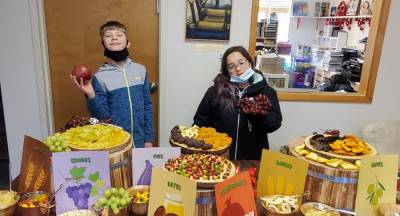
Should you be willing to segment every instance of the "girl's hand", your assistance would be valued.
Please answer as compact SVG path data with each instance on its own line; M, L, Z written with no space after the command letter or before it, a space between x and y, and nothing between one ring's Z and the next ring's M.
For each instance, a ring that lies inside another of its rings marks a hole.
M95 92L93 87L92 84L91 80L84 82L82 78L78 81L76 76L72 75L70 75L70 78L73 83L83 92L89 97L87 98L94 98L95 96Z

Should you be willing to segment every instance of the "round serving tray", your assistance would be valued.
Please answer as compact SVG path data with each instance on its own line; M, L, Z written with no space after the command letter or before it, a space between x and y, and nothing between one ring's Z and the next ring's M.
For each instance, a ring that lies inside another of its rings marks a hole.
M227 145L226 147L218 149L214 149L206 150L189 147L187 145L179 143L170 138L169 140L172 147L181 147L181 152L185 154L189 154L200 153L218 155L222 155L228 151L230 146L231 145Z
M225 181L227 179L209 180L197 180L191 179L197 183L197 187L202 188L214 188L214 185L221 182ZM228 179L234 177L236 174L236 166L232 162L228 160L228 161L231 165L230 173L229 174L227 178ZM165 167L165 165L163 165L162 168L167 171L168 171Z
M77 147L72 144L69 144L69 148L70 147L72 151L107 151L111 153L114 152L118 151L125 148L127 145L131 144L131 136L128 132L124 131L124 132L127 136L123 142L117 145L111 147L100 149L92 149Z
M365 142L365 144L369 146L371 150L369 154L362 155L356 156L352 156L337 154L330 152L320 151L316 149L311 145L310 140L313 135L309 136L307 136L304 140L305 147L312 151L320 154L330 158L334 158L343 159L348 161L352 161L359 160L364 156L372 156L377 155L377 150L371 145Z

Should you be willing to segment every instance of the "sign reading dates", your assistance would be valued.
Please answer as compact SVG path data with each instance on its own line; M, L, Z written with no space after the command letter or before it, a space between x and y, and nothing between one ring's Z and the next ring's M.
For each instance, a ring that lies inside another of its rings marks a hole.
M214 183L221 182L235 175L235 165L224 157L220 156L213 155L207 154L189 154L175 158L169 159L165 164L163 168L171 172L188 177L198 182L207 183Z

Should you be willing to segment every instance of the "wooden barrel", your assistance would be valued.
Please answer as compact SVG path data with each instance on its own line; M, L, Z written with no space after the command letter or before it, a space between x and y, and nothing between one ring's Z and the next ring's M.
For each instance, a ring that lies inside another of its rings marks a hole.
M305 197L306 201L320 202L336 208L339 208L349 210L354 210L357 190L358 177L359 173L358 170L345 170L343 169L330 167L321 163L308 160L296 153L294 149L295 147L304 143L304 138L294 140L289 146L289 151L291 155L309 161L309 166L304 191L310 191L310 195Z
M128 188L132 186L132 146L131 142L127 142L126 144L120 146L120 148L115 150L115 151L109 153L108 157L109 157L110 172L111 186L119 188L119 187Z
M198 188L197 191L195 215L198 216L208 216L217 215L216 203L215 198L215 193L214 189L206 189Z
M306 181L305 186L305 191L311 191L310 196L305 198L309 201L320 202L332 206L332 207L350 210L353 210L355 206L356 195L357 191L358 175L358 171L352 171L337 169L325 166L314 162L310 162Z

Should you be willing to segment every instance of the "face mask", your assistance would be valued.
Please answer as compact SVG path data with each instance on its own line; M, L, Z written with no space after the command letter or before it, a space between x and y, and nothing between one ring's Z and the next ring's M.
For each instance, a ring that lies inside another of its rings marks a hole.
M250 66L250 68L239 76L231 75L230 76L230 82L237 83L241 84L247 82L253 75L255 73L253 69Z
M109 58L116 62L119 62L126 59L128 57L129 53L127 48L126 46L123 50L119 51L111 51L106 48L104 48L104 56Z

